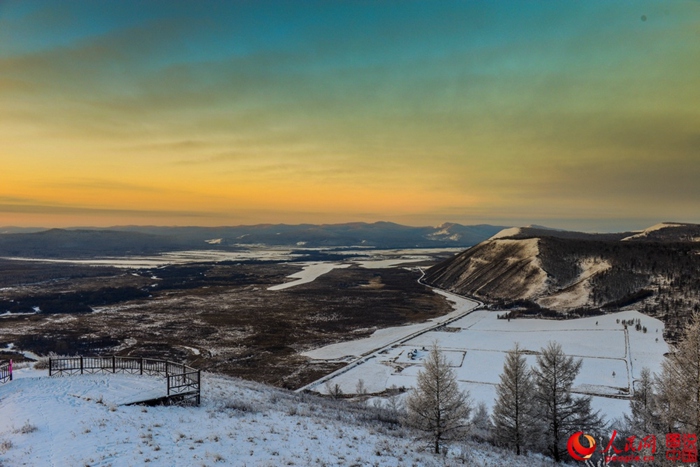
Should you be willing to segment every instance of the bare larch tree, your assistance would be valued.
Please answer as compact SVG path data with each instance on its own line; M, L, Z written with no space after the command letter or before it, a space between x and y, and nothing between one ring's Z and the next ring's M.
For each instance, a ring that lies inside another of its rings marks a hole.
M658 403L663 413L664 429L669 432L680 431L691 433L700 433L700 314L696 314L685 330L681 340L672 353L668 354L662 365L662 371L656 383L658 394Z
M654 391L654 379L648 367L643 367L638 380L634 381L634 389L633 394L630 400L630 414L625 414L624 419L628 425L632 433L653 433L661 430L660 417L657 408L656 399Z
M524 453L526 447L536 446L541 432L541 427L534 398L535 388L531 372L521 348L517 342L514 349L508 352L496 391L497 397L493 411L494 437L496 444L515 450L517 455Z
M600 433L605 427L599 413L591 410L591 396L574 397L571 392L572 385L582 366L582 359L576 360L563 352L561 345L555 342L550 342L546 348L541 349L541 354L537 356L537 364L533 371L535 387L535 400L538 406L539 417L544 421L543 434L543 451L558 462L562 461L562 457L566 452L566 442L571 434L580 431L596 434Z
M454 372L450 367L446 358L434 343L424 363L424 367L417 375L417 387L407 396L406 403L409 423L426 433L434 445L435 453L439 453L440 446L443 441L452 440L465 434L468 420L471 410L468 393L460 391Z

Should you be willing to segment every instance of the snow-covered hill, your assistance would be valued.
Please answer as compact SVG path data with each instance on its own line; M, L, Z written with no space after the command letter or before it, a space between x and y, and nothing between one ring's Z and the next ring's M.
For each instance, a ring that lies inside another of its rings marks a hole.
M258 384L212 374L204 375L203 398L201 407L150 407L117 405L138 392L152 389L153 378L124 375L87 375L49 379L45 372L25 369L17 372L16 380L0 386L0 465L55 466L179 466L220 465L235 466L328 465L427 466L436 465L507 466L542 466L554 464L540 457L519 457L486 445L464 442L453 445L446 459L432 455L414 431L380 420L379 411L346 401L337 401L284 391Z
M700 269L700 224L663 223L634 234L628 232L599 234L553 230L535 226L505 229L483 242L429 269L424 282L448 291L503 305L526 301L548 309L563 312L583 309L596 310L600 309L613 310L633 305L639 310L654 316L663 316L672 308L674 319L665 320L668 328L667 336L671 341L679 335L679 326L700 304L698 273Z
M688 224L668 222L664 222L655 225L633 235L628 236L622 239L622 241L700 241L700 226L693 224Z

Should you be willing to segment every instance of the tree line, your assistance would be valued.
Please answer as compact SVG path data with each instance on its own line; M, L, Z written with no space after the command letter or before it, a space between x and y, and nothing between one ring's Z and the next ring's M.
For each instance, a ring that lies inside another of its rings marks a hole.
M663 452L665 448L672 449L672 446L665 445L666 435L675 434L694 435L696 442L700 429L700 314L695 314L691 322L687 325L679 342L665 358L659 374L652 374L648 368L643 368L638 379L635 383L635 389L631 400L630 415L625 417L625 422L622 428L622 437L636 435L654 435L657 441L657 454L660 447L661 451L659 466L667 464L667 453Z
M518 454L523 454L527 451L541 452L558 461L562 460L566 450L566 442L571 433L582 430L590 432L599 430L603 423L601 416L591 409L591 396L574 396L570 390L580 369L583 360L566 356L558 343L550 342L537 357L537 365L533 368L528 368L524 352L517 344L507 355L500 382L497 386L497 398L491 417L483 404L478 407L473 418L468 417L473 410L468 391L460 391L453 371L435 343L417 379L417 386L406 398L407 419L410 424L422 430L430 440L436 454L444 442L455 440L476 430L480 439L514 450Z
M607 441L613 432L617 434L608 447L621 451L629 449L631 440L655 437L656 461L644 465L662 465L667 462L664 442L666 434L681 433L697 434L700 430L700 315L696 315L687 327L680 342L666 358L659 375L652 375L648 368L644 368L634 386L629 415L607 424L600 413L591 408L591 396L573 395L572 387L583 361L566 355L559 343L551 342L541 350L533 367L529 367L523 349L517 344L507 355L496 391L496 399L491 416L483 403L474 410L467 391L460 391L454 372L435 343L432 347L423 368L418 374L416 388L409 393L405 401L405 421L423 432L437 454L446 443L469 435L513 451L519 455L528 452L540 452L559 462L568 459L567 442L571 435L579 431ZM644 448L651 451L648 441ZM600 448L595 455L601 457Z

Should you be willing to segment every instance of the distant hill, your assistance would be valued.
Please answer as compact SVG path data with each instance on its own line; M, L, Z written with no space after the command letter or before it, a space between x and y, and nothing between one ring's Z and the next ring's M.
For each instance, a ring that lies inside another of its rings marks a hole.
M73 258L103 256L115 256L149 254L165 251L171 251L185 246L173 238L161 235L155 235L136 232L124 232L105 230L75 230L51 229L45 231L30 233L0 234L0 256L6 257Z
M613 234L590 234L528 227L507 229L464 252L429 269L425 278L427 283L454 292L472 296L500 306L518 306L532 313L544 313L548 311L589 313L632 306L646 313L664 318L671 338L691 313L700 311L700 225L664 223L642 231Z
M135 255L187 249L218 249L233 250L252 245L285 246L302 248L358 246L372 248L398 248L467 247L478 243L503 230L503 226L482 225L466 226L448 223L435 227L411 227L388 222L315 225L309 224L294 225L273 224L227 227L178 227L132 226L114 227L107 229L54 229L38 232L0 234L0 256L39 257L55 258Z
M4 234L23 233L30 233L44 231L46 230L46 228L24 227L4 226L6 227L0 227L0 235Z
M700 242L700 227L696 224L687 224L671 223L667 222L658 224L644 230L625 237L621 241L648 242Z
M194 245L206 243L227 246L258 244L278 246L327 247L358 246L380 248L451 247L472 246L502 230L503 226L482 225L466 226L448 223L435 227L412 227L389 222L366 223L324 224L320 225L308 224L293 225L281 224L266 224L246 226L204 228L200 227L114 227L113 230L130 231L171 236Z

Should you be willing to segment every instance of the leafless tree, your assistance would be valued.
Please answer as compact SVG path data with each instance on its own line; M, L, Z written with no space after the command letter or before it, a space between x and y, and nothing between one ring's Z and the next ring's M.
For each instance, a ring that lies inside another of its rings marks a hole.
M325 384L325 388L327 393L334 399L338 399L342 397L343 396L343 392L340 387L339 384L335 383L336 384L331 384L330 380L327 380Z
M685 329L683 336L673 353L668 354L662 365L662 371L657 381L658 401L665 424L664 428L667 432L680 431L691 433L700 433L700 315L695 315L690 323Z
M487 407L485 403L482 401L477 404L470 422L470 432L471 436L480 441L485 442L492 440L493 426L491 422Z
M645 367L641 370L639 379L634 382L634 391L630 403L630 415L625 414L624 418L633 433L652 433L660 429L659 422L660 418L657 409L654 385L654 379L650 372L649 368Z
M387 398L386 408L396 415L397 415L403 412L404 408L400 396L400 394L396 385L393 385L388 388L391 395Z

